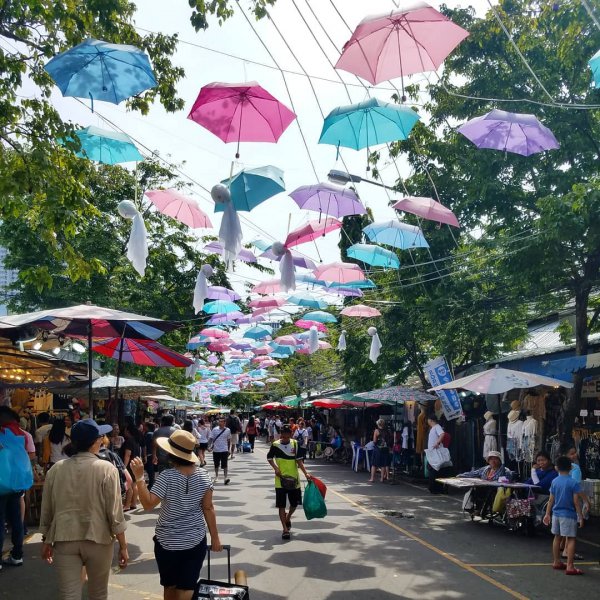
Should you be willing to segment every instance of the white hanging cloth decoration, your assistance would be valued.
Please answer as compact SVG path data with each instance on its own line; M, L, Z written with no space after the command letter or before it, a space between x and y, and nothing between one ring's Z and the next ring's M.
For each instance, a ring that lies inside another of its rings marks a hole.
M219 240L223 246L223 260L227 263L235 260L242 248L242 239L243 235L239 216L231 200L230 190L225 186L221 184L216 184L211 190L211 196L215 203L221 203L225 205L219 233Z
M143 277L145 273L146 263L149 252L148 251L147 231L141 214L137 209L132 201L128 200L124 200L119 203L117 208L120 215L124 218L132 220L132 226L130 235L127 246L127 256L136 271Z
M198 273L194 290L193 305L195 314L199 313L203 308L204 302L208 295L208 280L213 274L213 268L207 264L201 267Z
M198 370L200 366L200 359L196 358L194 362L190 365L187 367L185 372L186 378L194 379L195 375Z
M274 255L282 258L279 262L280 277L281 287L283 291L288 292L296 289L295 272L295 267L293 263L293 258L291 252L280 242L274 242L270 249Z
M369 358L374 364L376 364L381 351L382 346L376 327L369 327L367 331L372 338L370 349Z
M347 346L346 341L346 330L342 330L338 340L338 344L337 349L338 351L342 351L346 350Z
M311 326L309 333L309 355L317 351L319 347L319 342L318 331L316 326Z

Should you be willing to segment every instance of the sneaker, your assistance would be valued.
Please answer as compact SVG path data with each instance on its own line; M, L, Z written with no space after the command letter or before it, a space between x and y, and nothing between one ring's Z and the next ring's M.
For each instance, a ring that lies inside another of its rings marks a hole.
M225 479L224 484L224 485L228 485L230 483L230 479L229 478Z
M3 560L3 564L13 566L22 566L23 564L23 559L17 559L13 557L13 556L9 554L8 557Z

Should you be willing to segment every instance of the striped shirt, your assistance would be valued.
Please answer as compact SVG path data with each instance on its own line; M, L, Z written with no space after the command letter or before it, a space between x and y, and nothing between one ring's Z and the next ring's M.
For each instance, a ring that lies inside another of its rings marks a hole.
M282 475L296 479L296 488L300 488L299 473L297 462L303 459L298 456L298 442L291 438L288 444L284 444L279 440L273 442L267 455L267 459L274 460ZM275 475L275 488L282 488L280 477Z
M229 452L229 448L231 436L231 431L226 427L223 429L217 426L211 432L209 439L214 444L213 448L213 452L220 453Z
M198 545L206 537L206 525L202 509L202 500L206 492L213 489L212 482L206 470L198 468L192 475L186 476L173 467L160 473L157 477L150 491L161 499L161 505L155 531L157 540L164 549L171 550L183 550L190 549Z

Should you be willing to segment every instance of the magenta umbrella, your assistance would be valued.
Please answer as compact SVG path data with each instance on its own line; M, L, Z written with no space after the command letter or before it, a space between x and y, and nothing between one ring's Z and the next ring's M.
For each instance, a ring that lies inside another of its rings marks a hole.
M294 113L260 86L256 81L240 83L224 83L216 82L203 86L189 114L188 118L203 126L226 143L237 142L236 158L239 158L239 142L277 142L283 132L296 117Z
M303 319L299 319L293 324L296 326L303 329L309 329L314 326L315 326L319 332L328 333L327 327L322 323L315 321Z
M339 218L346 216L364 214L366 213L365 208L354 190L326 182L322 182L315 185L301 186L289 194L291 197L301 209L316 211Z
M332 217L328 217L321 220L312 220L293 231L289 233L284 244L287 248L314 240L330 232L342 228L342 222Z
M200 228L212 228L212 224L207 214L200 209L196 200L185 196L174 189L150 190L144 193L158 209L162 213L175 219L193 229Z
M374 85L387 80L412 74L437 70L447 56L469 33L423 1L414 3L408 8L363 19L345 45L335 67L356 74Z
M271 297L267 296L268 297L262 297L251 301L248 305L251 308L277 308L285 304L286 300L282 298Z
M436 222L443 223L456 227L460 227L458 220L452 211L431 198L419 197L407 197L395 203L392 207L397 210L411 213Z
M361 281L366 279L363 271L358 265L354 263L336 262L322 265L313 272L316 278L329 282L346 283L356 281Z

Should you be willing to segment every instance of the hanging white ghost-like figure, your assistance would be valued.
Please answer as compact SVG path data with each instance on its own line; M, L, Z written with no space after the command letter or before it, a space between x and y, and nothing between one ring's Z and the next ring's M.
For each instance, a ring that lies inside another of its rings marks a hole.
M224 205L223 215L219 232L219 240L224 247L223 258L226 263L230 262L236 259L242 247L242 239L243 235L239 216L231 200L231 196L229 188L222 184L216 184L211 190L211 196L215 203L220 203Z
M374 364L376 364L381 351L382 346L376 327L369 327L367 331L368 335L372 337L370 349L369 358Z
M346 330L342 330L338 340L338 344L337 349L338 351L342 351L346 350L347 346L346 341Z
M117 209L121 217L132 220L132 226L130 235L127 246L127 256L136 271L143 277L145 273L146 263L149 252L148 251L147 231L141 214L137 209L134 203L129 200L123 200L118 205Z
M295 273L295 267L293 263L293 258L290 250L281 242L274 242L271 247L271 252L276 256L282 258L279 262L279 268L281 276L280 279L282 290L286 292L296 290Z
M210 264L205 264L200 269L197 276L194 292L193 303L195 314L199 313L202 310L205 300L208 296L208 280L213 274L213 269Z
M319 340L317 327L313 325L309 331L309 355L317 351L319 347Z
M186 368L185 374L186 378L193 379L195 378L195 375L199 368L201 363L199 358L196 358L193 363Z

